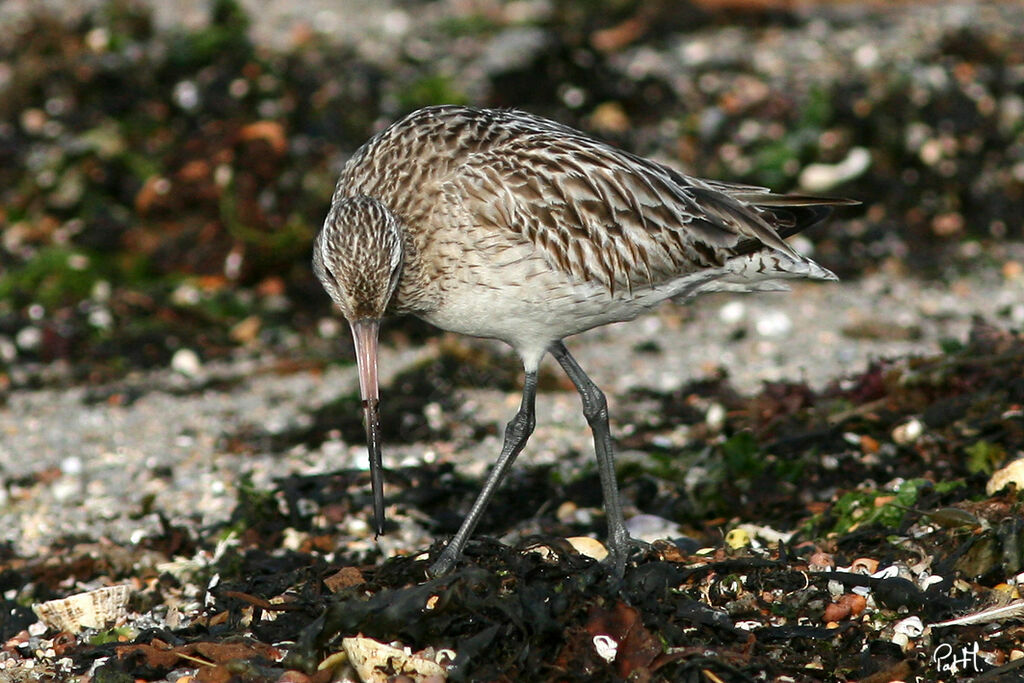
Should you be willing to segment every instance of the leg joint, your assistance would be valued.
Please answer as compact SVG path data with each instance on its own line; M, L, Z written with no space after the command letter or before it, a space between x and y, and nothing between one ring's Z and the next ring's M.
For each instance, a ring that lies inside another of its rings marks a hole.
M605 394L595 385L591 384L588 391L581 394L584 415L588 421L588 423L592 423L596 420L606 422L608 419L608 406Z
M520 444L524 443L534 430L536 421L533 411L520 410L506 425L505 434L506 441L513 444Z

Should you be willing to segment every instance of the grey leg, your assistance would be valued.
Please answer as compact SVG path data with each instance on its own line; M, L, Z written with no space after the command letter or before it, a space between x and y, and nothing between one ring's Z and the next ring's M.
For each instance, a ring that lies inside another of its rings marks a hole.
M576 387L581 397L584 414L593 432L599 474L604 500L608 530L608 541L610 556L614 569L620 577L624 572L625 564L633 542L627 531L616 478L613 446L610 432L606 397L587 375L568 351L560 340L549 349Z
M429 568L429 573L436 577L447 573L452 569L460 557L466 543L473 532L492 496L516 458L524 447L535 426L535 400L537 385L537 372L526 372L522 401L519 410L506 427L503 447L500 455L489 475L482 490L460 528L438 558Z

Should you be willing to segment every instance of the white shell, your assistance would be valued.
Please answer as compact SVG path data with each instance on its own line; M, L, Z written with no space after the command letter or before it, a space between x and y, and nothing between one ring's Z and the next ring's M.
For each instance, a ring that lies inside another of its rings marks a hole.
M408 676L418 681L428 677L447 680L447 673L445 668L433 660L411 653L408 648L399 649L366 637L361 636L342 639L342 647L363 683L383 683L395 676Z
M616 659L619 643L610 636L604 634L600 634L593 637L593 643L597 654L609 664Z
M609 554L607 549L601 542L589 537L583 536L578 537L570 537L566 539L574 549L580 554L591 558L597 561L603 561Z
M131 591L131 587L123 583L73 595L64 598L33 605L33 610L41 621L49 627L61 631L76 633L87 628L102 629L126 617L127 611L127 604Z

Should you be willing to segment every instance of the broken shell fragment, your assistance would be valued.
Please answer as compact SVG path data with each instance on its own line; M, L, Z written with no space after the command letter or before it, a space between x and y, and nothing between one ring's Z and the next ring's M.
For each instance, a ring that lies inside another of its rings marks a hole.
M369 638L360 636L342 639L342 646L349 660L362 681L369 683L383 683L396 677L409 677L415 680L429 679L442 681L447 679L447 672L444 667L433 660L411 652L408 648L400 649Z
M124 618L127 613L127 603L132 589L126 584L105 587L34 605L33 610L41 621L49 627L61 631L77 633L87 628L101 629L109 626Z
M600 657L610 664L616 659L619 643L610 636L602 634L594 636L593 641L595 649Z
M608 555L608 549L599 541L590 537L581 536L579 537L570 537L566 539L574 549L580 554L591 558L597 561L603 561Z
M879 564L878 559L863 557L854 560L851 564L850 571L854 573L870 575L874 574L878 569Z

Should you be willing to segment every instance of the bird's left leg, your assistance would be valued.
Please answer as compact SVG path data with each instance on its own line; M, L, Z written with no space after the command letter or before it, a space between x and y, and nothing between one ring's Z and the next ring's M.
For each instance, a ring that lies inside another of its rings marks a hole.
M635 542L629 535L625 525L622 505L620 499L615 469L612 439L609 426L607 402L605 395L581 368L562 342L558 340L549 349L576 387L582 399L583 411L593 433L599 474L604 500L608 530L608 543L612 564L619 577L624 573L625 564L631 548Z
M443 575L451 571L461 556L463 550L491 498L516 458L525 446L534 429L536 421L535 404L537 385L537 371L526 371L522 401L519 411L507 425L502 451L491 471L482 490L458 531L428 570L429 574L434 577Z

